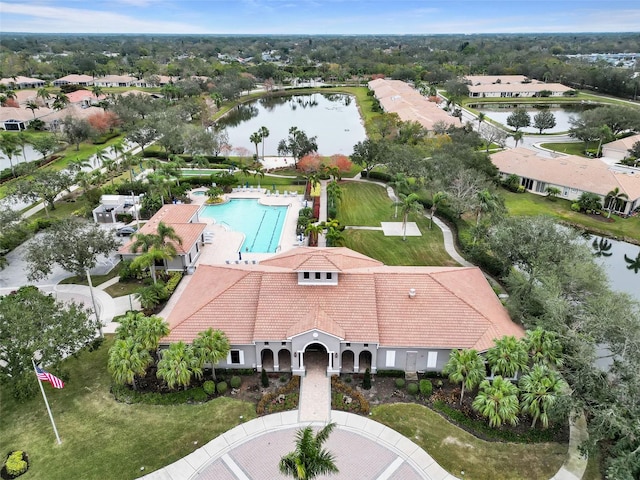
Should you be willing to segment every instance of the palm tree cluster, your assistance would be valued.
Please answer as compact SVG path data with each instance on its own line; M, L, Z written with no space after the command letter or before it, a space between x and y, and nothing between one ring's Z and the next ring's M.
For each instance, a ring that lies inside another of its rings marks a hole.
M554 368L562 365L562 349L555 333L538 328L532 331L527 331L524 340L519 340L512 336L506 336L495 341L495 345L487 351L486 360L494 379L486 378L485 361L476 350L454 350L444 368L443 373L449 376L450 381L461 384L460 404L462 404L465 390L472 390L479 386L479 391L472 403L472 407L488 420L491 427L499 427L506 423L516 425L519 421L519 414L524 413L532 418L531 428L535 428L537 421L541 421L543 428L547 428L558 399L566 392L567 385ZM508 378L516 378L522 374L517 385Z
M163 262L166 268L166 262L174 258L177 254L175 244L182 245L182 238L178 236L173 227L169 226L162 222L159 222L155 234L138 233L134 235L134 241L130 248L131 252L141 253L131 264L132 269L149 269L154 284L157 284L156 266L156 262Z
M157 364L156 376L165 381L170 390L179 387L187 388L194 377L201 378L205 364L211 365L212 379L215 379L215 365L228 354L230 347L228 339L222 331L210 329L199 333L197 338L189 345L182 342L173 343L165 350L158 354L159 341L170 333L168 325L162 318L155 316L146 316L139 312L129 312L121 320L116 332L117 339L109 351L108 368L117 384L130 385L137 391L136 378L143 378L151 365Z

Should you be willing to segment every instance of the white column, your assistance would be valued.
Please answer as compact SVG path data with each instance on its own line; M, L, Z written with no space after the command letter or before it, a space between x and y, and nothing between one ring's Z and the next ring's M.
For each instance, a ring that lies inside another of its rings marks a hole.
M299 368L302 369L304 368L304 361L303 357L304 353L303 351L299 351L298 353L299 359Z
M359 353L355 351L354 352L354 372L357 373L359 372Z
M329 369L332 370L333 368L333 352L329 351L328 354L328 361Z

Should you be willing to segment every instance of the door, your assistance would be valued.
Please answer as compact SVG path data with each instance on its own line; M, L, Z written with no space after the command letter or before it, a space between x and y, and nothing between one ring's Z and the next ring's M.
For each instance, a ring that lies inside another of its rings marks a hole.
M408 372L415 372L416 370L417 352L415 351L409 351L406 355L406 364L405 371Z

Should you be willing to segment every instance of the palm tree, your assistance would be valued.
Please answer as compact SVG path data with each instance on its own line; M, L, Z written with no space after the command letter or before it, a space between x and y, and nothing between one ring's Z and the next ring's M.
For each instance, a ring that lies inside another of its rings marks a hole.
M153 246L147 251L143 253L134 259L131 264L131 268L137 269L138 268L149 268L154 284L157 284L156 271L156 263L162 261L164 264L167 260L171 260L176 257L177 252L175 248L172 244L170 244L163 246Z
M279 469L282 474L293 477L298 480L310 480L320 475L335 473L339 471L335 463L333 454L323 448L324 444L335 427L335 423L329 423L317 433L314 435L312 427L306 427L296 432L296 445L295 450L282 457L279 464Z
M202 370L199 365L199 361L195 354L192 346L181 341L176 343L171 344L169 348L163 351L161 358L158 363L157 376L166 381L167 385L172 389L176 387L183 386L185 390L190 384L193 376L200 378L202 374Z
M222 188L215 186L217 187L210 187L205 193L209 200L209 203L216 203L221 196L224 192Z
M482 122L486 119L486 115L482 112L479 112L477 116L478 124L478 129L479 131Z
M517 147L519 142L521 141L524 135L524 133L520 131L516 131L511 135L513 138L515 142L515 147Z
M8 134L3 134L0 138L0 150L8 159L10 163L11 170L14 177L16 176L15 169L12 160L17 153L18 146L15 137Z
M259 157L258 150L258 146L262 140L262 138L259 131L258 132L254 132L250 137L250 142L254 144L256 151L256 161Z
M79 172L83 170L83 168L90 168L91 166L87 159L77 157L77 158L70 160L69 164L68 165L68 169L73 172Z
M529 356L534 364L561 366L563 364L562 351L562 345L558 338L556 333L538 327L534 330L527 330L524 342L526 348Z
M480 384L480 390L471 406L483 416L488 418L490 427L499 427L504 423L509 423L515 426L518 422L519 403L518 398L518 388L508 380L503 379L501 376L496 376L491 383L489 380L483 380Z
M462 404L465 391L465 388L470 390L476 387L485 377L485 367L482 359L476 350L453 350L448 361L443 370L443 374L448 375L451 382L461 383L461 389L460 404Z
M325 236L327 241L327 246L337 246L342 239L344 238L342 232L343 228L338 220L334 219L330 219L327 221L320 224L327 232Z
M261 179L262 180L263 180L265 176L265 172L264 167L263 169L261 165L256 165L254 171L253 175L255 179L255 177L259 177L258 184L258 188L260 188Z
M68 97L63 93L60 93L55 96L54 100L53 105L52 104L53 109L57 111L62 110L68 105L69 101Z
M132 311L128 311L124 317L120 317L118 321L119 324L115 332L117 338L123 340L130 337L132 338L136 338L139 327L143 320L146 316L142 312Z
M400 207L400 212L402 216L403 220L403 241L406 241L406 228L409 214L413 212L418 213L422 211L423 207L419 200L418 194L413 193L406 195L400 193L399 195L401 199L400 201L395 203Z
M607 193L605 201L606 201L607 205L608 214L607 218L610 218L613 208L618 209L620 204L625 200L628 200L628 195L625 193L620 191L619 187L615 187L615 188Z
M112 186L114 185L114 181L115 173L117 172L118 166L115 160L110 159L106 159L102 161L103 168L104 167L108 173L111 180Z
M215 369L215 365L221 360L227 357L230 349L230 344L228 339L222 330L214 330L210 328L203 332L199 332L197 337L193 342L195 353L200 363L200 367L207 363L211 364L212 374L212 379L216 381Z
M335 201L341 199L342 195L342 190L337 181L334 180L328 183L327 188L327 192L330 202L330 207L335 207Z
M557 187L553 186L547 186L545 190L547 194L547 198L551 199L549 200L554 200L555 198L561 194L561 189Z
M6 106L7 101L12 98L14 101L17 97L15 91L10 89L8 89L3 91L0 95L0 105L2 106Z
M305 229L305 233L309 238L309 246L318 246L318 238L319 234L323 232L324 228L323 224L317 224L309 223Z
M476 193L476 198L477 202L476 209L476 226L480 225L479 224L482 213L489 213L495 211L499 209L500 205L498 197L493 194L486 188Z
M439 191L434 194L432 199L431 214L429 227L431 230L433 222L433 218L437 210L438 206L446 200L448 196L445 192Z
M97 149L95 154L94 155L94 162L95 160L94 166L98 167L96 166L104 165L104 162L110 160L106 153L106 148L101 148L103 149Z
M182 238L176 233L174 228L168 225L161 221L158 223L157 230L157 234L160 239L161 245L168 245L168 239L182 246Z
M160 339L168 335L170 331L168 323L162 318L158 316L153 315L151 316L143 316L138 323L135 336L136 340L142 347L153 355L158 350Z
M263 126L262 125L258 131L260 135L262 142L262 159L264 162L264 149L265 139L269 136L270 132L267 127Z
M522 372L526 370L528 366L528 354L524 342L512 336L505 336L495 341L495 345L487 351L486 357L491 367L492 374L498 373L507 377L514 377L518 372Z
M91 91L96 98L97 99L103 92L103 88L97 85L93 85L91 89Z
M48 101L51 97L51 96L49 92L45 87L42 87L37 90L36 97L36 99L39 98L42 100L46 107L47 103L47 99Z
M25 108L31 110L34 118L35 120L35 110L36 110L40 108L38 104L33 100L28 100L25 105Z
M139 251L143 253L143 254L149 252L150 249L154 247L158 247L161 245L161 241L158 235L150 234L138 233L133 235L134 241L130 247L130 251L136 253ZM156 283L155 270L155 262L150 265L151 274L155 284ZM141 263L144 263L147 267L146 261ZM132 263L132 267L135 261L135 259ZM138 266L142 266L140 263Z
M523 376L520 380L519 385L522 396L522 411L533 417L531 428L535 428L537 420L540 419L545 430L549 423L549 412L553 407L557 399L568 386L559 376L556 372L543 365L535 365L529 374Z
M624 256L624 260L629 264L626 266L628 270L633 270L637 274L640 270L640 252L635 259L628 257L625 253Z
M596 257L609 257L613 255L610 251L613 245L609 240L603 237L595 238L592 243L592 248L595 250L593 254Z
M142 348L131 336L130 338L116 340L114 344L109 351L108 368L113 377L115 382L119 384L131 384L135 391L137 388L135 381L136 376L143 376L146 372L146 368L151 364L152 360L148 352Z

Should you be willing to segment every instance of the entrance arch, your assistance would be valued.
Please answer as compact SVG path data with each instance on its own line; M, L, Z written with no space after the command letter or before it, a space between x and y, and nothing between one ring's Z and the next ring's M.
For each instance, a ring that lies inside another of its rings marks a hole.
M320 370L325 371L329 365L328 354L327 348L322 343L314 342L305 347L304 354L304 363L307 370Z
M354 352L350 350L345 350L342 354L341 371L347 373L352 373L354 370L354 360L355 362Z
M262 350L261 355L261 362L262 368L268 371L274 371L274 355L272 350L267 348L267 349Z
M359 370L360 372L364 372L367 368L371 369L372 357L372 356L371 352L365 350L361 352L360 351L359 360Z
M289 350L285 349L281 349L278 353L278 357L279 371L291 371L291 364L292 366L291 358L291 354Z

